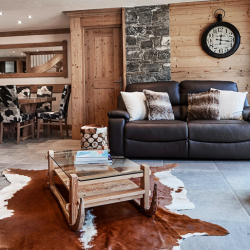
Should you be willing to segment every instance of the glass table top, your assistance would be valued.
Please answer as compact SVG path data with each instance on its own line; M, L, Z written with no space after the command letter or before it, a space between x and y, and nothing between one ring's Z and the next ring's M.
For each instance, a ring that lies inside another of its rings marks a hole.
M99 179L114 177L119 176L139 173L143 173L143 170L141 170L139 165L132 161L128 159L114 156L112 156L112 164L100 164L102 163L94 164L95 163L87 164L74 164L76 153L82 150L68 150L64 151L54 151L54 155L49 155L53 160L55 164L55 168L59 167L69 178L71 174L76 174L79 181L85 181Z

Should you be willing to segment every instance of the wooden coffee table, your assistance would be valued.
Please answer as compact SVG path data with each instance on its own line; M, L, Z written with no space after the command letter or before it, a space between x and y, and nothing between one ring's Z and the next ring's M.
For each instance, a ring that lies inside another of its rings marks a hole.
M113 158L113 162L112 166L100 164L74 165L74 161L77 150L72 150L57 152L50 150L47 154L49 175L49 188L57 200L68 222L70 229L74 231L77 231L81 229L84 223L85 213L85 208L93 207L125 201L131 200L140 211L147 216L151 216L156 212L157 206L157 187L155 184L151 206L149 206L149 198L150 194L149 185L149 179L151 172L148 165L139 165L125 158ZM63 196L55 185L55 175L57 175L69 193L69 203L67 203ZM140 178L140 185L135 184L130 178ZM141 201L138 203L135 201L137 200Z

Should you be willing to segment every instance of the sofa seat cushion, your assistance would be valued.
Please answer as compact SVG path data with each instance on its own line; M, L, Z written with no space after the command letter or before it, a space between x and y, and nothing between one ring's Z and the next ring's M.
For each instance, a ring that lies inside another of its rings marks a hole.
M125 127L125 138L127 139L139 141L152 142L167 142L174 141L187 140L188 134L187 127L187 123L183 121L175 120L157 120L155 121L144 120L140 121L132 121L126 124Z
M189 139L193 141L205 142L218 143L226 143L241 142L250 141L250 123L245 121L235 120L197 120L193 121L188 121L188 129Z

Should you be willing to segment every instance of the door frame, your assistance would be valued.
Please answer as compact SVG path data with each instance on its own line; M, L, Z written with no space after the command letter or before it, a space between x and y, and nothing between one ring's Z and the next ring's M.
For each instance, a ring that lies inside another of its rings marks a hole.
M122 31L123 59L123 90L125 90L126 84L126 51L125 20L125 8L114 8L110 9L88 10L72 11L68 11L64 12L70 19L71 50L71 76L72 84L71 82L72 108L72 139L80 139L80 130L81 126L86 125L86 120L85 79L85 68L84 33L86 29L93 28L108 28L121 27Z

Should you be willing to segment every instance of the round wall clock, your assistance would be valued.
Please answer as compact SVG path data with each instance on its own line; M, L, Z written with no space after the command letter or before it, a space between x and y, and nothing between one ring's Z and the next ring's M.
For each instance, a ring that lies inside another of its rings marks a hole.
M208 27L205 31L202 36L202 46L205 52L209 55L216 58L225 58L230 56L236 52L240 44L240 34L236 27L233 25L227 22L223 22L222 19L222 15L218 13L218 22L214 23Z

